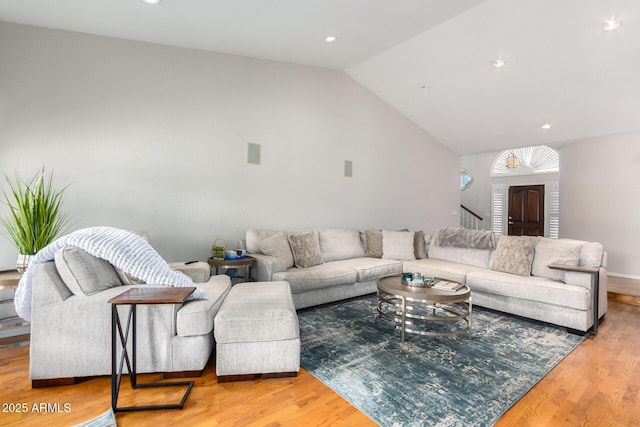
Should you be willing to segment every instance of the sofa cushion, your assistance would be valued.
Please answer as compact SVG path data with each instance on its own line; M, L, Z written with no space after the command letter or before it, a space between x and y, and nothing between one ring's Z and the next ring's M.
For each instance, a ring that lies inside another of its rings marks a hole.
M425 237L424 231L414 231L414 253L416 259L422 259L427 258L426 246Z
M272 256L281 260L284 268L288 268L294 265L294 259L286 232L279 232L271 235L260 241L258 245L259 249L262 254Z
M443 247L456 247L474 249L486 249L491 250L496 248L496 234L488 230L474 230L463 228L446 228L438 231L439 245Z
M318 234L321 253L323 262L329 262L339 260L362 257L366 255L360 239L360 235L358 230L344 229L320 229Z
M542 277L529 276L529 277L488 270L484 270L467 273L467 285L472 289L472 294L476 291L533 301L580 310L588 310L591 306L591 296L588 290L580 286L567 285L563 283ZM526 305L526 300L521 303Z
M574 266L578 265L582 243L575 241L571 241L538 237L535 247L534 256L531 273L534 276L539 276L561 281L565 281L566 272L561 270L551 269L547 267L550 264L556 264Z
M436 259L454 262L484 268L489 268L492 251L486 250L449 247L444 248L436 245L432 242L429 246L428 251L428 257L431 259Z
M524 276L530 276L536 242L536 238L525 236L501 236L498 242L495 254L491 261L490 266L491 270L499 271Z
M381 259L368 257L364 257L360 258L355 258L347 260L336 261L331 263L334 266L344 267L353 269L357 275L357 281L360 282L375 280L388 275L401 274L403 265L402 261Z
M462 283L465 283L467 274L471 272L484 270L484 268L455 262L451 261L429 258L412 261L405 261L403 264L403 272L416 273L421 273L424 275Z
M281 230L259 229L250 229L246 231L245 237L245 241L248 253L262 253L259 246L262 241L263 240L275 234L284 234L286 237L287 233Z
M55 264L58 271L61 277L69 289L76 295L83 295L88 296L116 286L121 286L122 282L118 274L114 268L109 262L91 255L79 248L68 246L57 251L54 256Z
M591 242L568 239L561 239L567 241L579 242L582 246L579 258L579 264L577 265L586 266L597 267L602 266L606 268L603 257L604 251L602 244L597 242Z
M383 252L383 247L382 232L379 230L365 230L366 252L365 256L370 257L378 258L382 258Z
M275 281L286 281L290 283L291 290L294 294L319 289L348 284L354 284L357 280L357 274L355 270L338 261L314 266L302 269L292 268L282 272L275 273L271 279Z
M299 338L299 328L297 315L293 303L289 286L286 282L278 281L274 282L241 283L233 287L215 318L215 328L214 333L217 344L275 341L294 339Z
M321 264L323 263L319 242L319 237L317 231L306 231L304 232L298 232L289 234L288 237L294 260L294 265L299 268L305 268Z
M218 311L231 287L231 282L229 276L225 275L214 275L206 282L197 285L206 291L206 298L197 300L190 300L184 303L181 308L177 311L176 320L176 332L178 336L195 336L209 334L213 329L215 316Z
M478 267L489 268L491 256L493 252L492 250L451 247L442 247L439 242L440 238L441 230L437 230L431 238L428 245L428 257L430 258L443 260L461 263Z
M385 230L382 231L383 241L383 259L406 260L415 260L414 237L415 232L405 231L389 231Z

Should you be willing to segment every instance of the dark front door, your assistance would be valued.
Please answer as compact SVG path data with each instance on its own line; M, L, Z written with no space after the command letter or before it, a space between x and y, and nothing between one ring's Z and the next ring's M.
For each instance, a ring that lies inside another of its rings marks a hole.
M534 185L530 186L513 186L509 188L508 223L508 235L527 236L544 236L544 185Z

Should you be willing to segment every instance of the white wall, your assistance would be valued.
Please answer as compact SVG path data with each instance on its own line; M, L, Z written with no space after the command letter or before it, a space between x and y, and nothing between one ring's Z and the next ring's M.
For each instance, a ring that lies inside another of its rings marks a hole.
M18 25L0 23L0 171L4 174L30 176L43 166L54 170L58 187L69 184L64 204L74 222L70 230L97 225L109 225L128 229L143 228L149 231L159 252L170 260L207 258L214 238L225 238L233 247L250 227L298 228L327 227L432 229L456 224L459 200L457 156L343 72ZM7 239L0 239L0 269L13 268L17 252ZM246 165L246 141L262 144L262 166ZM343 160L353 160L353 178L343 178Z
M560 149L560 189L561 193L560 214L563 236L601 242L608 252L609 270L613 274L640 279L640 257L638 249L640 240L640 186L638 176L640 169L640 132L636 132L577 141Z

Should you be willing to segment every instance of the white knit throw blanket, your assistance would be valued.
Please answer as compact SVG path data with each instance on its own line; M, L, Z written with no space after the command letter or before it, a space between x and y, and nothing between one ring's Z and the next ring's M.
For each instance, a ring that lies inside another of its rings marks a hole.
M34 265L54 260L55 253L66 246L71 246L79 248L94 256L105 260L124 272L149 284L176 287L184 287L195 286L192 280L184 274L171 270L167 263L153 248L148 242L141 237L128 231L110 227L94 227L79 230L59 238L35 254L23 276L16 291L14 300L17 314L26 321L31 321L32 293L32 272ZM192 295L190 299L203 299L207 293L202 289L198 288Z

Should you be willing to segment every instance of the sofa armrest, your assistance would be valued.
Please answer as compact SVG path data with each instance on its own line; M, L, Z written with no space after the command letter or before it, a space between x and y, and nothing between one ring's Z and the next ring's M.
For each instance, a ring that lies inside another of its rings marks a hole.
M593 274L598 273L598 268L596 267L575 266L571 265L551 264L546 267L556 270L560 270L566 272L565 279L565 283L572 285L580 286L592 291L591 286L591 279Z
M252 276L257 281L272 281L273 274L284 271L289 267L286 261L276 257L268 255L253 253L249 254L250 256L255 259L255 264L252 270Z
M566 271L565 284L580 286L589 290L595 298L595 290L593 287L596 283L598 284L597 295L597 313L594 313L594 321L592 333L596 334L598 327L598 319L605 315L608 309L607 294L607 269L601 266L597 267L583 266L555 265L554 264L547 266L550 268Z

